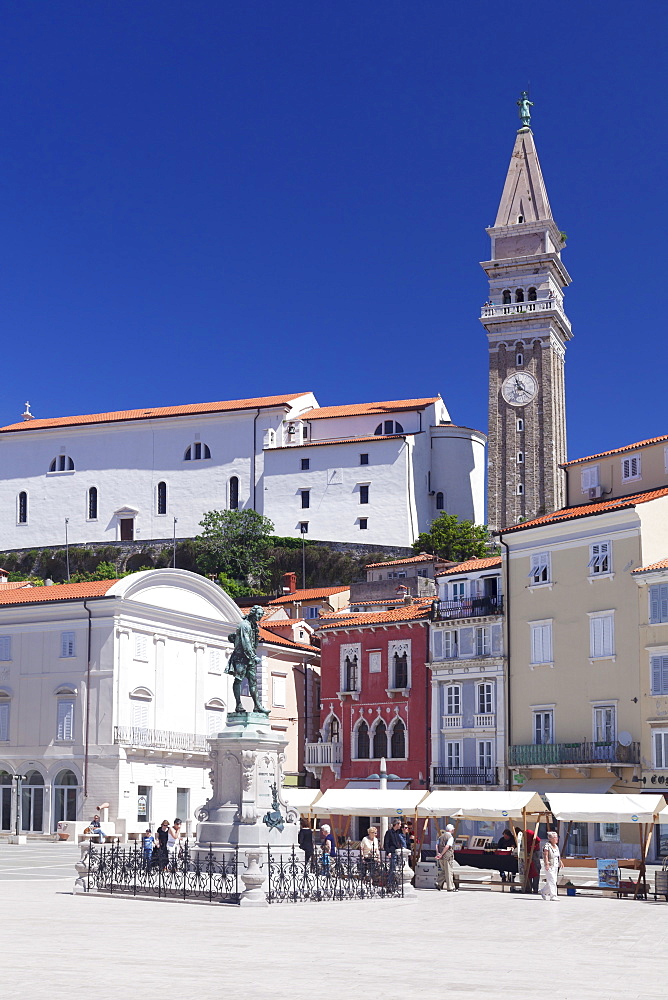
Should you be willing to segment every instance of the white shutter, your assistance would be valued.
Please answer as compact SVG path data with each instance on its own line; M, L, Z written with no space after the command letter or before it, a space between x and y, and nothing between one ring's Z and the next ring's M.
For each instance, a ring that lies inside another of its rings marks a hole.
M668 756L666 753L668 741L668 733L661 732L657 732L654 734L655 756L654 766L659 769L665 768L668 763Z
M57 740L68 741L73 740L73 725L74 703L73 701L62 700L58 702L57 727Z
M9 741L9 714L10 706L9 702L0 703L0 741Z
M63 632L61 635L61 657L71 657L75 656L75 636L74 632Z
M503 626L499 623L491 626L491 647L492 655L501 655L502 649Z
M552 628L551 624L531 625L531 662L536 663L547 663L552 661Z
M218 649L209 649L209 672L215 674L221 674L221 651Z
M439 629L432 632L432 659L439 660L443 658L443 629Z
M272 704L276 707L285 707L286 703L286 678L281 676L272 675Z
M146 635L137 633L134 638L135 640L135 645L134 660L148 661L148 638Z
M453 658L457 657L456 638L457 634L456 631L446 631L444 634L444 646L443 655L445 659Z
M595 617L590 619L590 656L594 658L614 655L614 640L613 615L604 615L606 616Z
M11 661L11 636L0 636L0 661Z
M583 493L588 493L588 490L599 485L599 466L592 466L581 471L581 489Z
M136 729L147 729L149 726L149 702L137 700L133 700L132 705L132 726Z
M207 731L207 735L211 736L215 735L222 730L223 726L222 725L223 713L221 710L208 708L206 711Z
M461 657L465 657L474 655L474 628L470 627L466 627L459 630L459 654Z

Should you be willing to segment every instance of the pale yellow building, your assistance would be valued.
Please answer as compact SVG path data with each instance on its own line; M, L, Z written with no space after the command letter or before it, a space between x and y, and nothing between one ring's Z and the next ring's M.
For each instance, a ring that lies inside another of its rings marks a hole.
M668 552L668 438L659 438L564 465L570 506L531 521L512 526L499 535L505 555L508 673L508 763L510 784L548 793L552 791L661 791L661 786L643 782L650 761L656 763L652 741L660 731L658 705L668 712L668 700L651 696L649 646L668 652L668 626L648 624L647 596L639 597L644 574L635 572L664 558ZM575 826L569 846L571 853L619 857L638 853L637 833L608 823ZM668 720L665 727L668 751Z

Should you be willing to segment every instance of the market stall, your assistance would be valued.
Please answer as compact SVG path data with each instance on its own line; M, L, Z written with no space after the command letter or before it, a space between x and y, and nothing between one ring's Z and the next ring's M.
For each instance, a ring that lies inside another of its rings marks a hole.
M347 836L351 816L369 816L392 817L398 816L411 821L417 814L418 805L428 794L422 790L410 790L343 788L341 789L329 789L312 805L311 813L315 816L331 818L333 831L338 832L335 828L335 818L346 817L345 827L342 833Z

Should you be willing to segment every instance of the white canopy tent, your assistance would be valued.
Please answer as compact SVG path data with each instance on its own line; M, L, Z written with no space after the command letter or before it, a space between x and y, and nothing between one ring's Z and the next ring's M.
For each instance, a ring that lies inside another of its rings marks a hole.
M546 813L547 807L538 793L529 791L512 791L494 790L490 791L452 790L444 790L431 792L418 806L418 817L454 817L458 819L494 819L500 821L520 821L529 816L534 816Z
M317 816L382 816L386 817L399 816L413 816L427 793L421 790L415 791L408 790L358 789L327 789L312 806L311 813Z
M283 798L289 807L295 809L301 814L307 814L312 812L313 803L322 797L322 793L319 789L303 788L292 786L285 786L281 789Z
M652 824L656 822L660 813L665 812L668 808L663 795L639 794L624 794L551 793L548 797L552 813L556 819L577 822Z

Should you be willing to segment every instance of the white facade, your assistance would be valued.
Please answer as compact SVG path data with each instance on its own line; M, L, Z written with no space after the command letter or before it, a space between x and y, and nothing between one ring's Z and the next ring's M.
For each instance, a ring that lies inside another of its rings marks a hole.
M179 814L187 830L194 827L194 812L209 796L207 736L222 730L231 696L231 677L224 672L231 647L228 638L243 617L235 604L219 587L188 571L167 569L137 573L118 581L66 585L3 593L0 613L0 833L14 832L17 826L16 775L23 775L18 831L26 833L54 833L59 820L87 822L105 801L112 830L124 837ZM304 737L294 716L284 717L304 688L304 669L315 657L284 642L285 649L261 645L262 669L258 684L265 704L271 707L270 722L289 740L288 759L295 767Z
M145 541L198 535L203 514L208 510L251 507L271 518L279 535L299 535L303 530L314 539L409 546L437 515L436 494L443 494L445 510L480 523L484 517L484 434L452 425L441 398L320 409L311 392L283 397L66 418L28 420L0 429L0 510L4 511L3 547L10 549L65 544L65 519L70 544L124 540Z

